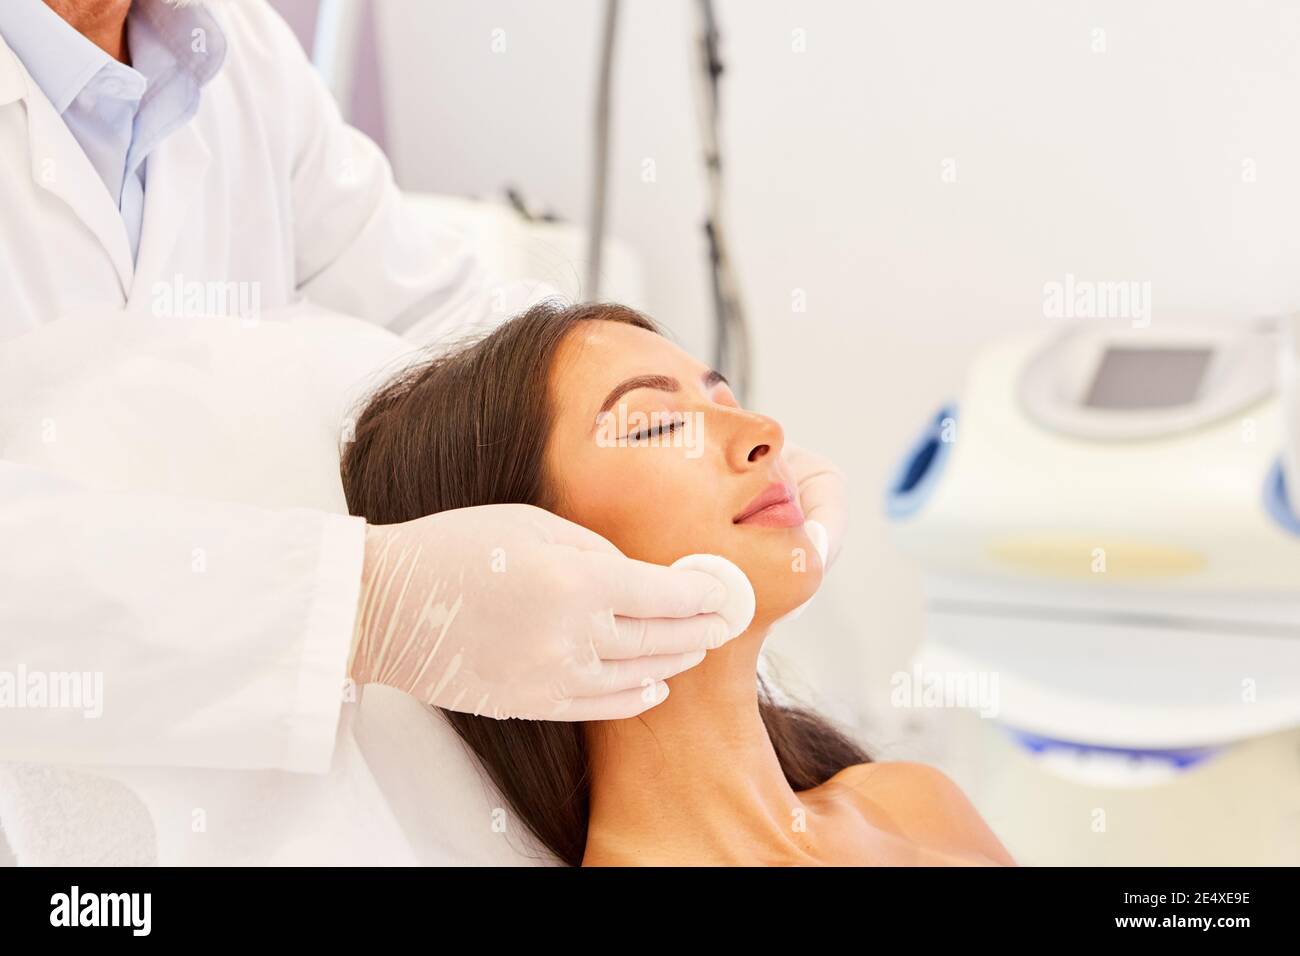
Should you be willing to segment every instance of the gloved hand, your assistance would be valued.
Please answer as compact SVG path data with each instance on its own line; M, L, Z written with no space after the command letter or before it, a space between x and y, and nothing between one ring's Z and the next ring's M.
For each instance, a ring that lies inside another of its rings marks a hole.
M821 533L810 527L809 532L818 546L824 566L828 566L838 554L848 525L848 499L847 480L843 473L826 458L787 443L783 450L783 458L790 469L797 488L801 507L808 523L821 526Z
M702 661L705 652L729 640L727 623L716 613L726 598L724 586L710 574L655 565L627 558L603 537L542 509L519 503L447 511L397 525L368 526L362 594L349 673L358 683L380 682L442 708L490 716L579 721L630 718L663 701L669 691L664 680Z

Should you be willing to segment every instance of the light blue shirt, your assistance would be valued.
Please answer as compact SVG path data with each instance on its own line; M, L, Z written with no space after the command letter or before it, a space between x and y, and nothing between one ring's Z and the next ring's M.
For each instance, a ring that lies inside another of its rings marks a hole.
M0 0L0 34L60 115L101 178L122 215L134 259L138 255L143 215L147 157L167 136L185 124L197 112L202 87L216 75L225 57L225 38L215 20L200 7L175 8L159 0L135 0L128 15L126 34L131 67L114 59L73 28L41 0Z

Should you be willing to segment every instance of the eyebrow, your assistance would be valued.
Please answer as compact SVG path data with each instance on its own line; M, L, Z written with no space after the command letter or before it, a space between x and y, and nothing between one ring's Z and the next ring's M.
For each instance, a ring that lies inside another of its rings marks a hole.
M607 412L623 396L638 389L653 389L657 392L681 392L681 382L668 375L636 375L615 385L601 403L601 412ZM728 385L732 383L717 368L710 368L701 379L706 389L710 389L721 382Z
M627 379L615 386L608 394L601 405L599 413L604 413L612 408L619 398L631 391L643 388L648 388L668 392L678 392L681 387L680 382L675 378L662 375L642 375Z
M637 376L627 379L615 386L606 397L601 406L598 415L608 412L621 397L631 391L646 388L668 392L678 392L681 388L680 381L670 376L653 374ZM715 369L710 369L702 377L702 384L706 389L720 383L729 384L725 376Z

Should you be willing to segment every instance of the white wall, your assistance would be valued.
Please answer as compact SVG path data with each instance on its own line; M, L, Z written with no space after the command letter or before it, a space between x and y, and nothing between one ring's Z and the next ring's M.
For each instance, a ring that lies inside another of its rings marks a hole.
M944 398L957 393L970 351L995 336L1042 327L1042 283L1064 277L1151 281L1157 324L1184 307L1235 315L1295 308L1300 301L1300 244L1295 215L1300 197L1300 10L1280 3L1112 2L723 0L726 126L732 230L757 344L757 407L776 415L799 442L830 452L854 476L854 536L818 603L776 645L850 713L881 694L921 634L917 574L890 547L880 514L882 486L915 426ZM492 196L508 181L573 219L586 217L591 90L602 5L597 0L377 0L391 153L406 187ZM699 354L708 354L708 298L699 226L703 197L688 63L687 0L624 0L616 85L617 117L612 173L612 231L638 248L646 263L651 310ZM492 30L505 30L506 52L492 53ZM807 313L792 312L794 289L807 293ZM656 162L656 182L641 180L646 157ZM956 160L956 183L940 177L948 158ZM797 30L805 31L806 52L793 49Z

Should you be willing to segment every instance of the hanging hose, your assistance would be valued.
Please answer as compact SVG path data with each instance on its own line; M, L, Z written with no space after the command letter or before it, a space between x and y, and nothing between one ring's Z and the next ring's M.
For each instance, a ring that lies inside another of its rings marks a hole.
M608 187L608 163L611 117L612 70L619 4L619 0L606 0L595 111L594 160L592 196L588 228L588 248L586 288L582 297L587 301L595 301L599 299L603 243L606 224L606 207Z
M719 34L712 0L696 0L698 68L695 72L697 111L705 161L707 206L704 228L708 245L715 320L715 367L727 375L738 400L743 404L752 382L749 334L737 281L732 265L725 226L723 172L719 130L720 101L719 80L723 67L719 53Z
M719 78L723 69L719 54L719 37L712 0L695 0L696 30L692 45L696 48L698 69L694 70L698 121L705 162L707 206L704 227L708 250L715 333L714 366L728 376L738 400L743 402L750 388L752 376L749 334L738 284L733 268L725 226L721 151L719 139ZM619 0L606 0L594 117L594 162L588 229L587 273L583 299L596 302L600 296L603 243L606 229L612 78Z

